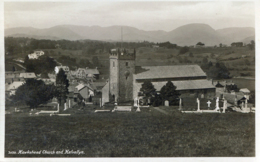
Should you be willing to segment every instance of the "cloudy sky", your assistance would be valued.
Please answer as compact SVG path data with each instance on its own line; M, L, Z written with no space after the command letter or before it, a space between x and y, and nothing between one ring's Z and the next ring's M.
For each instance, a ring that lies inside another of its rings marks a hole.
M208 24L215 29L219 29L229 27L254 27L255 23L255 9L254 2L205 2L182 2L166 1L162 2L156 1L151 2L143 1L132 1L124 2L120 1L108 2L98 2L91 1L87 2L4 2L4 24L5 28L20 27L48 28L53 26L66 24L88 26L98 25L103 27L115 25L125 25L135 27L144 30L162 30L169 31L186 24L193 23L203 23Z

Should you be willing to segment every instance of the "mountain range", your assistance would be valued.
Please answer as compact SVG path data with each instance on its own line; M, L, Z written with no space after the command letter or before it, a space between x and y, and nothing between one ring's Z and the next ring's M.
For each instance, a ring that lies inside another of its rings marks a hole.
M109 26L109 27L91 26L62 25L56 26L50 28L40 29L29 27L25 27L9 28L5 29L5 37L11 36L14 37L26 37L38 39L46 39L57 40L61 39L72 40L78 40L89 39L93 40L114 41L121 41L121 34L122 32L123 41L135 41L133 42L141 41L160 42L164 42L168 41L175 44L182 46L187 45L194 45L199 42L203 43L207 46L219 45L220 43L229 45L233 42L241 41L245 43L249 43L250 41L255 39L255 28L251 27L234 27L215 30L210 26L206 24L197 24L190 24L179 27L169 32L161 30L155 31L150 31L140 30L136 28L128 26Z

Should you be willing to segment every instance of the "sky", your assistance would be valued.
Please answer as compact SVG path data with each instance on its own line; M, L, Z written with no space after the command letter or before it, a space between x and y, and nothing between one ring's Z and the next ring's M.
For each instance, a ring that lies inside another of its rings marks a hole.
M115 25L122 25L135 27L142 30L161 30L170 31L182 25L193 23L204 23L209 25L215 29L220 29L230 27L255 27L255 6L254 2L230 2L223 1L219 2L210 2L204 1L198 2L165 1L161 2L157 1L111 1L107 2L103 1L93 2L95 1L82 2L78 1L76 2L4 2L4 27L7 28L20 27L49 28L58 25L63 25L67 24L71 25L92 26L98 25L104 27Z

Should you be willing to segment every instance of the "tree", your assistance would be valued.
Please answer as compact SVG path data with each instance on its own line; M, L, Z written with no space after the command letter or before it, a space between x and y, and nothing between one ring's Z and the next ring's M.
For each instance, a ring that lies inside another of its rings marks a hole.
M254 106L255 104L255 91L251 91L250 95L249 100L248 102L253 104Z
M92 68L94 65L87 59L81 59L78 64L79 66L84 68L87 67Z
M150 97L156 93L156 90L153 85L150 81L144 81L144 83L140 86L143 86L139 89L141 90L139 91L143 93L145 97Z
M206 44L199 42L195 45L199 45L202 46Z
M93 56L95 57L92 57L92 62L95 67L99 67L99 60L97 56Z
M187 52L189 52L189 47L185 46L183 47L181 47L179 53L179 54L183 54Z
M252 39L249 45L248 45L250 49L250 50L254 50L255 48L255 41L253 40Z
M25 67L28 63L29 59L28 55L26 55L24 61L24 62Z
M205 56L202 61L204 63L202 64L207 64L208 62L208 60Z
M230 74L226 66L222 63L217 62L215 65L216 66L209 66L206 68L204 68L206 72L208 77L210 78L217 79L226 79L230 78L229 74Z
M177 105L179 102L179 98L180 94L177 90L176 92L176 86L174 86L174 84L170 81L169 81L165 84L167 85L165 85L161 88L160 93L162 100L163 101L168 100L170 105Z
M38 105L46 103L51 99L54 97L56 89L54 85L45 85L45 83L41 80L32 79L28 79L25 84L24 84L17 89L15 95L11 97L15 102L25 102L25 104L30 106L30 108L36 108Z
M69 82L67 78L67 76L62 68L61 68L58 73L56 79L56 96L60 104L61 104L61 103L66 101L68 92Z

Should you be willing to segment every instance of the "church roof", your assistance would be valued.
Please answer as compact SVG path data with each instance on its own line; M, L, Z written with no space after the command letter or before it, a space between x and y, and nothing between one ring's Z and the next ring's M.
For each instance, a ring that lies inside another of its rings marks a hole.
M215 88L211 81L204 79L200 80L192 80L176 81L172 81L172 83L176 86L176 90L189 90L204 89L208 89ZM163 86L166 85L167 82L165 81L161 81L163 82L152 82L152 83L157 91L160 91ZM138 91L141 87L141 85L144 83L135 83L137 86Z
M205 72L201 69L199 65L176 65L174 66L142 66L142 69L144 69L144 71L140 73L136 74L136 79L149 79L166 78L174 78L187 77L191 77L206 76Z

